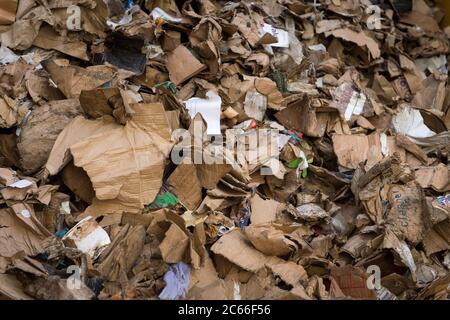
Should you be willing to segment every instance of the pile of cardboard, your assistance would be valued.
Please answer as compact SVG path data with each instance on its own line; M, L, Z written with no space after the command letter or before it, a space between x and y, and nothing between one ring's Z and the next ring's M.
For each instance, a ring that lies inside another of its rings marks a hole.
M429 0L268 0L227 2L219 0L151 1L93 0L2 0L0 8L0 297L12 299L413 299L447 299L450 282L450 132L450 88L448 81L449 30L442 25L444 11ZM258 136L276 143L264 153L246 140ZM220 135L239 144L245 149L229 149ZM205 161L209 157L228 161Z

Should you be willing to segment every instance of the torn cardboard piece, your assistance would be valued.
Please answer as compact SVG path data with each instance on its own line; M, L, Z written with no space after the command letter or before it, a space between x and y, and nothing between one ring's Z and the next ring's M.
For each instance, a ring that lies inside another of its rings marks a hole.
M18 0L4 0L0 5L0 25L7 25L13 23L14 23L18 4Z
M134 104L135 113L125 127L106 122L110 129L105 131L104 120L87 120L80 118L75 119L61 134L54 147L47 163L46 168L50 174L55 174L70 160L67 151L73 156L75 166L83 168L89 176L96 194L95 198L89 211L94 214L107 213L115 207L114 212L120 212L124 210L137 211L153 201L161 186L165 161L171 150L170 133L168 121L162 104L156 103L152 104ZM79 135L72 135L76 131Z
M74 159L74 164L84 169L90 177L96 193L96 197L100 202L93 202L91 210L102 211L104 205L107 213L108 201L115 200L125 208L136 210L142 209L147 204L151 203L161 187L165 161L171 150L170 133L169 125L162 104L156 103L154 104L140 104L134 105L135 113L130 121L124 126L92 136L71 146L70 151Z
M169 53L167 63L167 68L169 72L169 77L171 81L177 85L182 83L196 75L205 69L206 69L206 65L203 64L197 60L187 48L180 44L176 49Z
M343 167L351 169L356 169L359 165L361 163L369 162L374 163L382 159L381 146L380 138L379 134L373 134L369 136L363 135L334 135L332 136L334 151L338 158L338 163Z
M91 90L99 87L112 80L114 73L112 68L104 65L98 66L92 66L85 69L77 66L70 65L69 61L64 59L43 61L42 63L44 67L49 73L52 79L58 88L68 99L73 98L78 98L80 94L83 90Z

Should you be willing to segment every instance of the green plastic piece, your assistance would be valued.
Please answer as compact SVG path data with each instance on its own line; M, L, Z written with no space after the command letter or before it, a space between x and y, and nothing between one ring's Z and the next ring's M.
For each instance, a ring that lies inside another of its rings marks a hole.
M283 93L287 92L287 79L286 75L280 72L277 71L270 74L269 77L271 79L275 82L279 91Z
M289 168L294 169L298 168L298 167L303 160L304 159L298 158L296 159L295 159L288 164L288 166Z
M160 83L156 85L155 84L155 88L159 88L157 87L163 86L170 90L172 94L176 95L177 93L177 87L173 82L169 81L165 81L165 82Z
M177 197L173 194L169 192L166 192L166 193L158 195L152 203L146 206L146 208L150 209L157 208L163 208L177 205L178 201Z
M302 177L305 178L306 178L308 173L307 168L306 168L302 170Z

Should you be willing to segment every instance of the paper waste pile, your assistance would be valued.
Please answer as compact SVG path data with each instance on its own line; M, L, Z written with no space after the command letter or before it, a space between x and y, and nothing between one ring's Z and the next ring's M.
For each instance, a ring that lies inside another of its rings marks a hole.
M450 28L444 26L444 10L428 0L262 0L244 1L200 0L177 1L172 0L1 0L0 13L0 299L296 299L307 300L360 299L399 300L422 299L448 300L450 279L450 88L447 81Z

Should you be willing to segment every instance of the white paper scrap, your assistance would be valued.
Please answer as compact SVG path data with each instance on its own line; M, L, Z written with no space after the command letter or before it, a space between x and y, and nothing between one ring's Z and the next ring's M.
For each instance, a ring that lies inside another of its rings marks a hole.
M284 30L278 29L269 24L264 23L262 26L262 34L266 33L270 33L273 36L277 38L278 42L276 43L269 44L270 46L275 47L281 47L288 48L289 46L289 36L288 32Z
M181 18L176 18L170 15L160 8L159 7L155 7L151 13L151 17L155 20L158 18L161 18L167 21L179 23L183 21L182 20Z
M24 179L15 182L7 186L9 187L18 188L20 189L28 187L32 185L33 183L31 181Z
M347 106L344 116L347 121L350 120L352 115L359 115L362 113L364 105L366 101L366 96L362 93L360 93L356 91L354 91Z
M432 131L424 124L424 120L419 110L413 109L409 107L405 107L393 118L392 122L397 132L401 133L408 136L415 138L423 138L430 137L436 135L436 133Z

